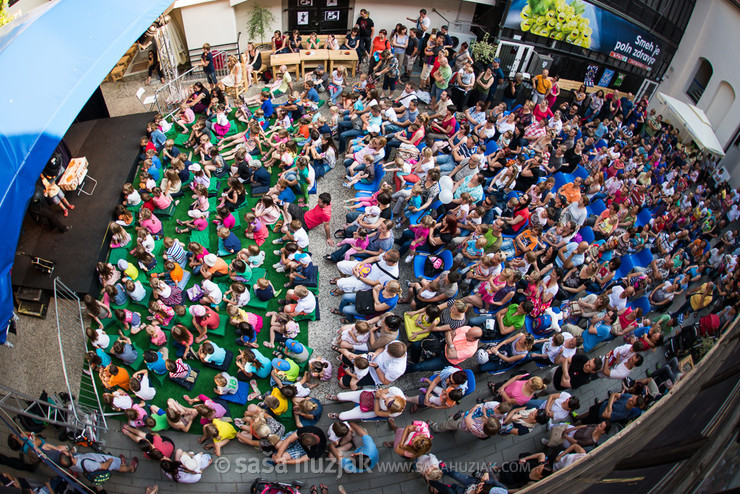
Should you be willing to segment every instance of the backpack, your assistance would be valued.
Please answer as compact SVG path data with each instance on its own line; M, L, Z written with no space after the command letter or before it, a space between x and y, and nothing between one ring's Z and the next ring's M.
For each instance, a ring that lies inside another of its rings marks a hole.
M699 334L703 337L711 336L715 336L720 327L720 320L718 315L714 314L709 314L709 315L702 317L699 322Z
M444 266L443 259L437 256L433 255L428 255L424 262L424 270L423 272L424 276L431 278L435 278L442 273Z
M550 332L552 324L552 320L550 315L546 314L543 314L533 319L532 328L534 333L540 336Z
M81 466L84 474L88 481L89 481L95 485L100 485L104 483L110 479L111 475L110 471L100 469L92 471L87 470L84 465L85 461L83 459Z

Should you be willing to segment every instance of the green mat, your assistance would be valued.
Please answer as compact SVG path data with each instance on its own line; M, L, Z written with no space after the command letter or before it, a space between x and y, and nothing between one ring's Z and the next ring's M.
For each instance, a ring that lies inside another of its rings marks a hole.
M209 220L208 229L203 232L194 232L190 234L179 234L175 233L176 220L190 220L187 212L191 202L189 189L183 188L186 195L174 209L170 217L160 216L164 227L161 235L187 241L190 236L192 240L201 244L211 252L217 252L218 242L215 225ZM150 403L165 409L168 397L182 402L183 388L167 378L149 372L152 384L157 390L156 396ZM190 397L201 393L213 398L214 379L218 371L203 366L199 361L187 360L187 364L200 373L192 390L187 393ZM228 316L222 308L219 328L214 331L209 331L209 337L217 344L230 351L236 356L243 348L235 344L233 330L230 326ZM241 241L245 243L244 233L241 227L243 215L255 205L260 197L251 197L248 192L246 203L234 213L237 223L234 231ZM249 307L248 310L264 318L267 311L278 311L277 297L258 307ZM278 257L273 255L271 241L279 236L272 232L262 249L266 252L265 266L270 266L278 261ZM151 343L149 335L143 330L137 334L129 336L138 348L149 349ZM187 312L182 316L175 316L170 326L181 324L188 328L197 337L197 332L192 327L192 316ZM174 139L179 149L187 155L188 149L181 145L189 138L174 129L167 136ZM287 275L270 270L269 278L279 290L287 280ZM149 314L147 308L139 304L127 303L128 309L140 313L144 322ZM299 322L301 331L296 339L306 345L308 341L308 322ZM228 406L231 416L237 417L242 415L244 407L229 402ZM295 430L295 426L292 414L287 414L281 418L289 431ZM257 341L263 351L262 343L269 340L269 330L265 327L258 335ZM114 342L117 338L118 324L111 324L105 329ZM258 379L258 387L262 393L270 391L269 379ZM202 282L202 276L193 275L184 287L186 289ZM253 269L253 281L261 277L268 277L265 268ZM123 256L122 258L133 260L122 248L117 255L112 250L109 257L110 262L117 260L110 256ZM176 350L172 343L172 337L168 334L167 348L170 356L174 357ZM197 420L191 429L192 434L202 434L202 428ZM224 181L220 182L214 178L211 191L217 193ZM232 375L236 375L238 369L233 361L228 371ZM188 307L192 305L184 292L182 305ZM246 127L242 122L236 122L237 131L243 131ZM274 167L272 185L276 184L278 169ZM146 367L142 361L138 368L131 367L129 373ZM228 285L230 280L224 279L224 284ZM140 207L130 208L137 212ZM234 160L226 160L230 165ZM199 345L194 344L196 352ZM253 295L251 300L258 300ZM158 269L162 269L158 262ZM103 390L102 384L99 389Z

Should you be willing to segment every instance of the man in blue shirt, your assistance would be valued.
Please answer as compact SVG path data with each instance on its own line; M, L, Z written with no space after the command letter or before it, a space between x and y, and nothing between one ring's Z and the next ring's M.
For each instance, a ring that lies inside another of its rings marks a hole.
M342 468L349 473L361 473L371 470L379 462L379 452L372 438L363 427L351 421L349 425L354 435L361 437L362 445L356 449L353 453L347 455L338 449L332 444L329 445L330 454L340 461Z
M612 422L625 422L633 419L639 417L646 407L646 402L641 396L633 395L626 393L612 393L608 399L596 404L589 408L589 411L578 416L576 420L584 424L597 424L605 420Z

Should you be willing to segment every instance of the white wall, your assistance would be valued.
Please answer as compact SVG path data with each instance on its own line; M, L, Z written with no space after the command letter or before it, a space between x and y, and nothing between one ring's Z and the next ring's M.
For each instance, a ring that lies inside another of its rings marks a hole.
M703 0L697 3L678 50L658 90L685 102L693 104L685 92L692 80L700 58L704 57L712 64L713 74L697 106L709 116L715 133L723 147L727 147L731 142L740 124L740 66L737 62L740 39L740 10L727 0ZM723 161L736 185L740 184L740 152L730 148L727 153L727 158ZM727 101L730 87L736 96L730 108L722 109L717 107L716 98Z
M406 20L406 17L417 18L420 9L425 8L431 20L431 28L438 28L443 25L448 24L451 35L456 35L458 31L469 32L469 24L464 24L460 26L454 24L459 15L460 20L470 22L472 19L476 4L471 2L465 2L458 0L405 0L400 2L391 0L376 0L369 3L355 1L354 14L350 21L353 26L361 8L366 8L375 24L375 32L384 27L389 33L399 22L409 27L415 26L414 22ZM449 22L432 11L433 7L440 12Z
M248 42L253 42L259 45L260 39L249 39L247 27L247 23L253 7L257 2L264 7L269 8L276 20L275 24L266 28L265 43L269 43L274 31L278 29L282 31L284 26L287 26L287 19L284 24L281 1L271 0L249 0L233 7L236 21L237 31L242 33L240 39L240 51L245 52Z
M8 12L10 16L14 17L20 15L25 14L37 7L50 2L50 0L20 0L11 7L9 8Z
M203 2L188 6L184 6L179 9L181 14L188 50L199 49L205 42L213 46L221 44L235 43L237 36L237 30L234 10L230 5L229 0L219 0L215 1Z

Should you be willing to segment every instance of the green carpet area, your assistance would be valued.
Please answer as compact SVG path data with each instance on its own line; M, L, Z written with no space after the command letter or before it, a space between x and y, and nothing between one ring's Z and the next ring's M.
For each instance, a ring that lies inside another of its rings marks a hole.
M217 397L214 391L215 385L213 378L219 371L206 367L200 361L189 359L187 363L200 372L193 390L189 391L168 379L166 375L160 379L150 372L150 382L157 390L157 396L146 405L154 404L165 410L168 398L173 398L187 407L183 394L193 397L203 394L211 398ZM279 310L278 299L284 298L286 290L283 286L288 280L286 273L276 273L272 267L280 258L272 253L277 247L271 241L280 235L272 232L270 226L270 236L260 248L267 254L262 268L267 270L268 276L279 295L268 302L266 308L245 307L245 310L264 317L264 327L258 335L259 351L271 360L273 350L261 344L269 339L269 318L265 317L266 312ZM185 193L171 216L158 215L163 225L163 236L179 238L186 246L190 238L190 233L176 234L177 219L189 220L187 212L192 201L190 193ZM225 336L214 336L209 330L209 338L222 347L233 352L235 358L243 348L235 344L234 328L228 321L223 301L219 313L225 326ZM235 232L243 248L255 242L244 237L243 218L244 213L250 210L258 201L259 197L250 197L250 185L246 185L247 197L244 205L233 214L238 217ZM205 246L210 253L218 253L218 239L215 226L212 222L215 216L215 207L208 222L209 245ZM136 264L136 259L127 252L134 246L133 242L125 249L112 249L109 255L109 261L114 264L122 258ZM150 347L150 338L143 329L137 335L128 335L137 347L145 350ZM118 321L103 320L107 334L115 341L120 326ZM193 275L183 291L183 306L193 305L187 300L186 289L202 281L202 276ZM150 313L146 308L134 303L129 303L127 308L140 314L144 324ZM296 339L307 346L308 341L308 321L300 321L301 332ZM181 321L175 316L170 326L180 322L190 329L196 337L198 332L192 327L190 314L186 314ZM232 417L241 417L246 406L229 403L228 408ZM295 425L292 414L280 417L288 430L295 430ZM261 393L271 389L268 378L257 380ZM175 356L175 349L172 345L170 332L165 329L168 339L167 347L171 356ZM218 197L227 186L227 177L218 180ZM191 433L202 434L202 428L197 418L191 429ZM235 377L238 369L233 359L227 373ZM149 289L148 279L142 270L138 279ZM157 267L153 272L161 272L163 268L161 253L159 253ZM166 137L173 139L181 135L174 127ZM147 367L143 363L137 368L125 367L130 374ZM279 170L276 166L273 170L272 184L276 183ZM191 151L180 144L178 148L185 153ZM123 363L114 356L112 361L119 366ZM96 374L99 390L105 391ZM227 285L231 281L227 278L218 284ZM132 226L129 230L135 241L135 232ZM240 121L238 131L244 130L245 126ZM229 264L234 257L229 256L224 259ZM237 119L231 118L232 126ZM197 351L198 343L192 347ZM183 190L190 190L183 184ZM256 403L258 399L247 403ZM233 160L226 163L232 164Z

